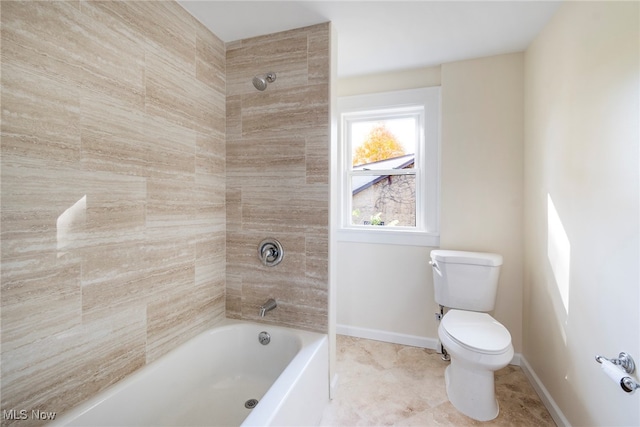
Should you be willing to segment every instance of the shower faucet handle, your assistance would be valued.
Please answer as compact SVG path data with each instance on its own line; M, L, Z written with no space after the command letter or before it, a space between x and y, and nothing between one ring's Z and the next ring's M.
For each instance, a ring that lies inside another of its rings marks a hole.
M258 249L258 256L263 265L272 267L280 263L284 256L284 251L279 241L275 239L269 238L264 240L259 244Z

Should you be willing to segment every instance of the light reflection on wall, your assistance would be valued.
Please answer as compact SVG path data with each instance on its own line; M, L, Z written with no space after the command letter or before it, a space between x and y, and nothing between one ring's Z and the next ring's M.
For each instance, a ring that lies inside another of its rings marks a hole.
M86 217L86 195L85 195L61 214L58 218L56 223L57 237L57 250L62 251L72 243L73 239L74 231L77 233L84 226ZM58 252L58 257L64 256L64 252Z
M570 254L570 242L558 213L549 193L548 196L547 204L548 216L548 225L547 230L548 234L547 245L547 254L564 308L565 314L569 313Z

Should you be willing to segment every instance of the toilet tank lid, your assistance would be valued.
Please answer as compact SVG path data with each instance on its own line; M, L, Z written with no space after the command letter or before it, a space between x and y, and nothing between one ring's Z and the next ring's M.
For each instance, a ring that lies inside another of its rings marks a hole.
M447 250L433 250L431 253L431 258L439 262L449 263L478 265L491 266L500 266L503 262L503 258L501 255L493 253L478 252Z

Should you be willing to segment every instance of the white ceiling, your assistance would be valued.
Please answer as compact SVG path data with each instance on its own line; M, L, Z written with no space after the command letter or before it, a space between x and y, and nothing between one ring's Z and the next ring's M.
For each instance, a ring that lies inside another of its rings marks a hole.
M225 42L331 21L338 31L338 76L342 77L437 65L460 60L506 53L523 51L549 20L559 5L560 1L418 1L256 1L180 0L180 4Z

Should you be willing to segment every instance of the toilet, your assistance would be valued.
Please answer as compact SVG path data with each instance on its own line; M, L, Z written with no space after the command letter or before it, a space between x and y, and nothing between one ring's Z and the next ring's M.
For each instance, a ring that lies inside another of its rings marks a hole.
M435 300L439 305L447 310L441 320L438 330L438 336L451 361L445 372L445 381L448 398L455 408L469 417L481 421L488 421L498 417L499 409L495 395L494 372L508 365L513 358L514 352L509 331L488 313L494 309L499 275L503 256L491 253L443 250L432 250L430 263L433 269Z

